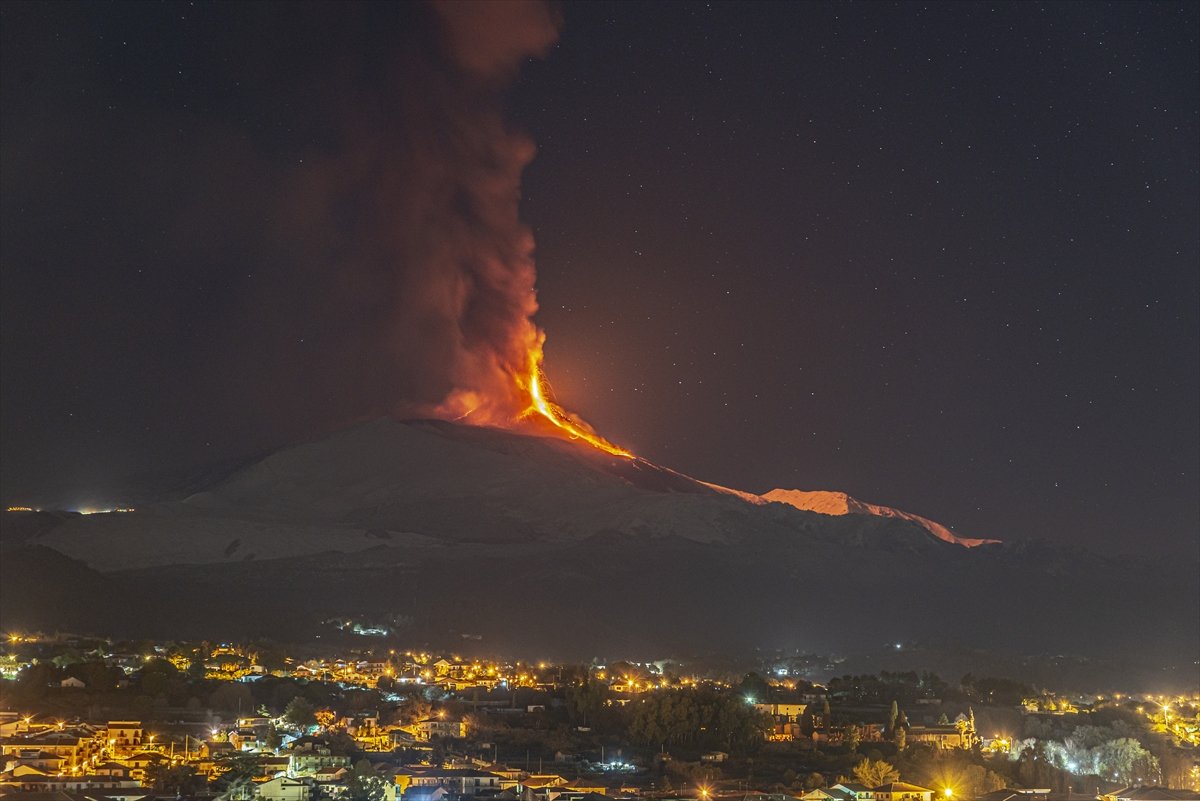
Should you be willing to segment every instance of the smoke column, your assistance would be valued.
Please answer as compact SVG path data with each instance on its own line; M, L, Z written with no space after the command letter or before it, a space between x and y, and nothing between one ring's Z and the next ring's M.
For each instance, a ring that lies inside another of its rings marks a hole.
M409 264L406 297L418 302L404 311L437 337L444 358L442 380L450 388L432 409L439 417L466 418L476 423L509 424L530 406L528 394L519 379L529 373L531 354L540 354L543 336L530 319L537 309L532 234L518 219L521 173L535 154L533 141L505 125L501 97L526 58L545 54L557 39L558 26L550 6L539 0L511 2L438 2L431 5L440 24L440 41L449 65L435 94L420 99L430 101L431 124L413 133L419 156L411 166L417 180L402 202L399 223Z

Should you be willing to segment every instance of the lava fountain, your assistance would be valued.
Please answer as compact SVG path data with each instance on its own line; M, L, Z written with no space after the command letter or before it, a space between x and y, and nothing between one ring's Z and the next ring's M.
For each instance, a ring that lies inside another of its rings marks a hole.
M589 425L554 402L550 396L549 386L542 368L542 353L540 342L538 347L529 354L529 371L517 381L528 392L530 403L521 418L531 418L539 415L555 427L570 439L579 440L612 455L625 458L635 458L632 453L610 442L596 433Z

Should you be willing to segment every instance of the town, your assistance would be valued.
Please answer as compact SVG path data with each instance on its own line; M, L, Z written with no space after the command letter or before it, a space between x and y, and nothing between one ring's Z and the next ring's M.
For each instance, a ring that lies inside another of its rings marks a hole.
M741 801L1017 801L1200 801L1200 695L1068 695L1001 677L964 676L954 683L931 672L843 676L816 683L783 663L736 675L699 674L671 661L576 665L466 658L461 655L386 647L305 648L267 644L119 641L73 636L12 633L0 654L0 795L23 801L179 798L280 801L601 801L605 799L737 799Z

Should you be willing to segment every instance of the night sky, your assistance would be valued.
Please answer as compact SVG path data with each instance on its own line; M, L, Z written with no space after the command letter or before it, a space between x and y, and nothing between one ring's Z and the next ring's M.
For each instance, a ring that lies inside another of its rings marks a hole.
M537 142L538 154L523 175L521 217L537 239L538 324L546 331L547 372L560 400L614 441L687 474L747 490L836 489L933 518L968 536L1040 540L1107 551L1197 552L1200 505L1200 7L1195 4L845 4L566 3L560 39L546 59L530 61L504 100L506 119ZM433 14L420 5L0 4L0 263L3 501L8 504L117 504L141 488L402 408L422 392L434 360L392 286L416 258L388 222L422 190L388 155L439 135L439 118L407 100L433 94L444 72ZM346 175L392 175L378 186Z

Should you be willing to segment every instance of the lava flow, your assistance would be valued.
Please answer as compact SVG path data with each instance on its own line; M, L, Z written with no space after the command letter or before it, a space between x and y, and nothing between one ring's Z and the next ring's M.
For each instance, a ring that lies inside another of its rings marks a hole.
M530 350L528 374L518 381L524 391L528 392L530 399L530 405L521 416L523 420L538 414L559 429L570 438L581 440L612 455L624 458L634 458L634 454L613 444L597 434L585 423L566 411L547 396L547 383L541 366L542 354L540 347Z

